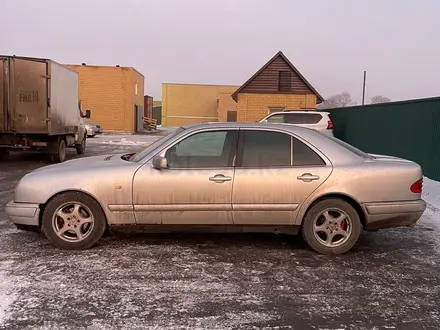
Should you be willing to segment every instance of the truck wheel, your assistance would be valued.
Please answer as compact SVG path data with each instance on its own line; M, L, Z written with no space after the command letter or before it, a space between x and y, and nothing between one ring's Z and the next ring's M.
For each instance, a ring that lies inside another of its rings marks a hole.
M86 145L86 135L85 135L82 140L81 144L79 144L75 146L77 153L78 154L80 155L85 153Z
M66 157L66 143L64 139L60 139L58 143L58 153L53 155L52 156L52 161L55 163L61 163L65 161Z

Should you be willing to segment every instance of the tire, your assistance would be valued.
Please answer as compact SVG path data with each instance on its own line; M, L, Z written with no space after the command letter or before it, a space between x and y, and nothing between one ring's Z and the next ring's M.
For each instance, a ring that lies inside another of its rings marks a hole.
M319 253L327 255L338 255L348 252L357 242L361 232L362 226L359 215L355 209L348 203L342 199L334 198L329 198L320 201L313 205L307 212L304 218L301 233L304 240L310 248ZM345 219L340 217L345 215Z
M67 192L54 197L45 207L42 218L42 231L49 240L53 244L59 248L69 250L85 250L91 248L102 238L107 226L105 214L97 201L91 197L81 192ZM55 215L60 214L60 216Z
M60 139L58 143L58 150L57 154L52 155L52 162L55 163L61 163L65 161L67 152L66 143L64 139Z
M77 153L77 154L81 155L85 153L86 145L86 135L85 135L82 140L81 144L75 146Z

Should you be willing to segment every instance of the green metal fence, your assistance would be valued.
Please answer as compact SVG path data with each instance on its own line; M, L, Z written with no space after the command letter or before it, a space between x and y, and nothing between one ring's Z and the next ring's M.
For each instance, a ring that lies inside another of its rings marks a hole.
M374 105L358 106L325 110L331 113L331 118L334 124L334 133L336 137L365 151L370 153L383 154L406 158L414 161L421 165L425 176L440 182L440 97L434 98L394 102Z

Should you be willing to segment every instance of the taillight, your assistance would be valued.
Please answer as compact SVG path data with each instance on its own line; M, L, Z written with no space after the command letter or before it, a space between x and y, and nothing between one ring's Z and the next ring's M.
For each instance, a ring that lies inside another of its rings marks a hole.
M333 129L333 124L331 120L329 120L328 123L327 129Z
M412 184L410 188L411 192L416 193L422 193L423 183L423 177Z

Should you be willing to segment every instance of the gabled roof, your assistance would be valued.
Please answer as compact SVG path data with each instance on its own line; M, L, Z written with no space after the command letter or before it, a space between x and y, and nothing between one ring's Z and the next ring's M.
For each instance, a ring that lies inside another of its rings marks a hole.
M304 83L317 97L318 101L317 103L320 103L324 101L324 99L317 91L307 80L299 71L288 59L283 53L282 51L279 51L262 67L251 77L238 89L232 94L232 98L237 102L238 98L238 94L255 78L262 72L272 63L278 58L282 58L288 65L298 76Z

